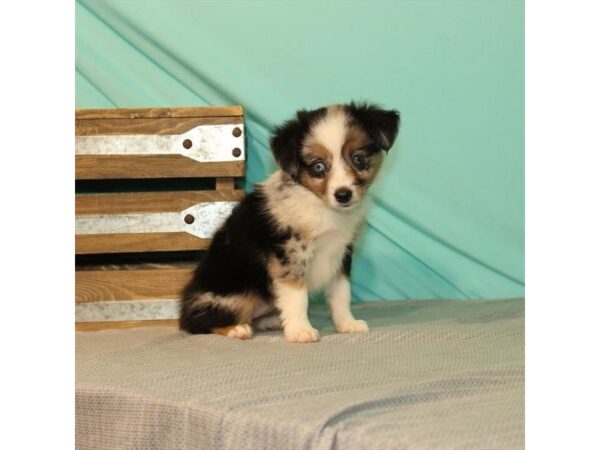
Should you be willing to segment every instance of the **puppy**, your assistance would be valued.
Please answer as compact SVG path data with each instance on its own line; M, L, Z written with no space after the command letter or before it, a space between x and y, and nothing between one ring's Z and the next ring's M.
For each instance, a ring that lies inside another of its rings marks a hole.
M354 319L350 309L350 284L349 280L354 242L367 214L366 193L380 169L383 158L382 150L390 149L398 133L400 116L396 110L385 110L375 105L353 103L334 105L310 111L298 110L296 117L276 129L270 143L273 154L280 168L237 205L230 216L216 233L209 248L190 282L184 290L180 304L180 328L190 333L216 333L240 339L251 338L254 329L282 329L289 342L306 343L318 341L319 334L309 321L307 314L309 292L321 290L326 291L335 329L339 332L367 332L366 321Z

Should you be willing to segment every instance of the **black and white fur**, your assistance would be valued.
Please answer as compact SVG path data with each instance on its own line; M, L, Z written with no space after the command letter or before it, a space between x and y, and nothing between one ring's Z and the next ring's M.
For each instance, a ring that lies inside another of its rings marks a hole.
M353 245L367 212L366 192L379 170L383 157L381 150L389 150L395 140L399 126L399 113L373 105L352 103L343 105L334 105L310 111L300 110L294 118L276 129L271 141L273 154L281 168L261 184L240 203L214 236L210 247L183 293L180 305L180 328L191 333L217 333L245 340L252 336L253 329L274 329L282 327L289 342L313 342L319 340L319 333L310 323L307 314L309 292L322 290L326 292L335 328L339 332L364 332L368 330L366 322L354 318L350 309L350 273Z

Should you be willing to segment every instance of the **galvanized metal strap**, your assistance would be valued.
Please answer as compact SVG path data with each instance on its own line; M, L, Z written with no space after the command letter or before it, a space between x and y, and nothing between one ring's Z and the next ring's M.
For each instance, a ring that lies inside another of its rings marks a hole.
M169 300L136 300L114 301L89 302L76 304L75 311L75 318L76 322L110 322L140 320L153 320L178 319L178 299L171 299Z
M199 162L219 162L245 160L244 129L243 124L230 124L228 125L200 125L183 134L173 135L94 135L76 136L76 143L75 147L76 155L182 155Z
M200 238L211 238L224 221L231 213L237 202L215 202L211 203L200 203L179 212L146 213L100 214L80 215L76 217L75 224L76 235L101 234L180 232L185 232Z

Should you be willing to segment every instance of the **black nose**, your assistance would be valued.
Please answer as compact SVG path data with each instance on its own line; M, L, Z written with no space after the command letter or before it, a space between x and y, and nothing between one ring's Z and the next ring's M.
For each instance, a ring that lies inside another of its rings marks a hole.
M335 191L334 195L337 201L342 204L347 203L351 200L352 196L352 192L350 189L346 188L340 188Z

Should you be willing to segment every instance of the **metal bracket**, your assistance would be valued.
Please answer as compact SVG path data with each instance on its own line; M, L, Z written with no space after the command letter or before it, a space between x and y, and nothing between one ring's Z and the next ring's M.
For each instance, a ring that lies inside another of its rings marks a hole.
M181 155L199 162L217 162L245 160L244 129L243 124L229 124L227 125L200 125L183 134L173 135L92 135L76 136L76 142L75 149L76 155Z
M237 202L214 202L212 203L200 203L180 212L148 213L106 214L94 214L77 216L75 220L75 227L76 235L97 234L150 233L169 232L185 232L200 238L211 238L216 231L231 213ZM193 217L191 222L189 216Z

